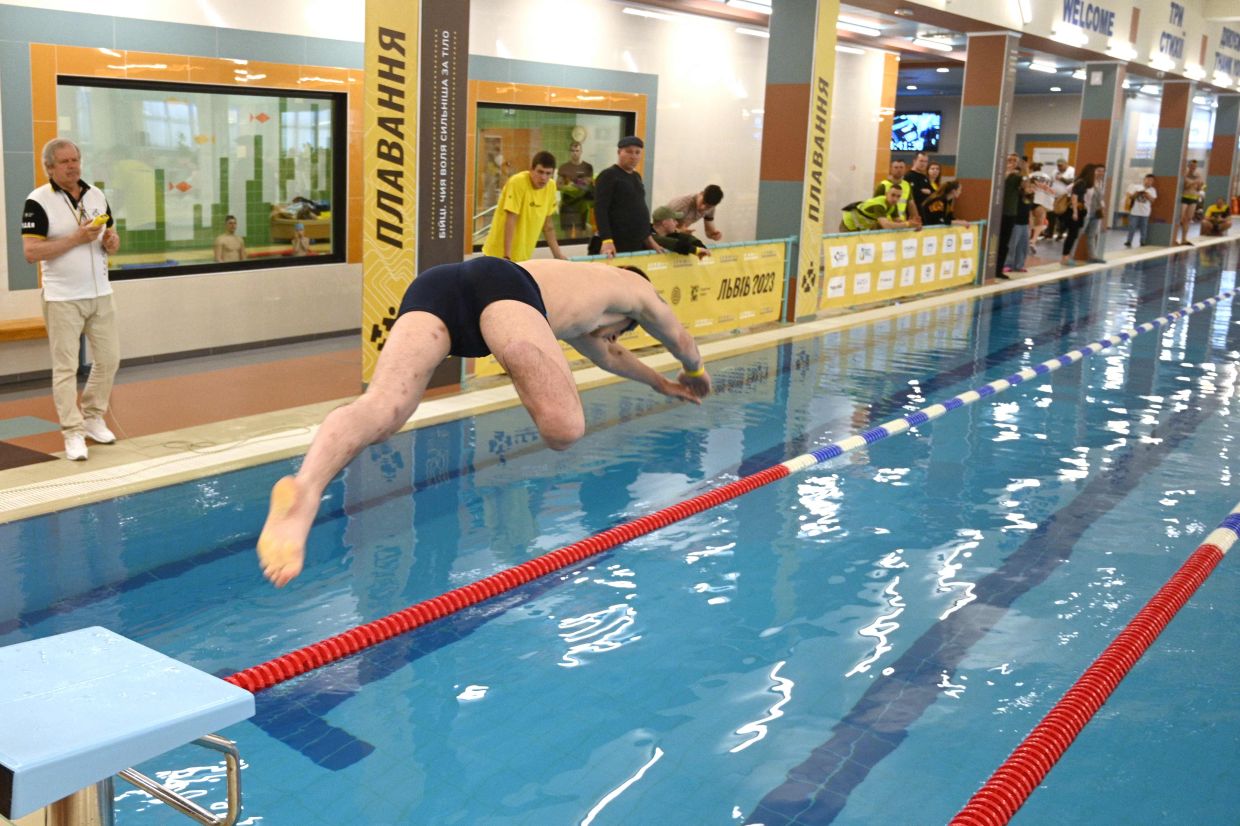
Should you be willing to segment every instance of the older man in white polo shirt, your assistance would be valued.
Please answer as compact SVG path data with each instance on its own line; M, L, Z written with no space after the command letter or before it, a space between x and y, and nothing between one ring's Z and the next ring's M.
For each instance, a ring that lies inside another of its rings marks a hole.
M71 140L57 137L44 146L41 157L50 181L31 192L23 209L22 228L23 251L27 261L40 263L44 315L52 357L53 395L65 444L65 458L80 461L88 458L85 438L108 445L116 438L103 421L119 361L119 347L111 287L108 277L108 255L116 253L121 244L104 193L81 179L81 152ZM79 341L85 333L94 362L78 408L76 376L79 362Z

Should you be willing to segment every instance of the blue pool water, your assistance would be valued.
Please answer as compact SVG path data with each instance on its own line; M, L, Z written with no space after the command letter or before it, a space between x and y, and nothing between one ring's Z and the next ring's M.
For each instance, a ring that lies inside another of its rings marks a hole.
M575 568L260 694L256 718L226 731L245 757L245 822L280 824L944 824L1240 498L1233 482L1240 327L1228 302L1176 325L636 540ZM523 412L507 411L418 431L366 450L329 489L302 578L280 592L262 582L251 552L271 482L295 463L279 463L0 527L0 646L98 623L210 672L226 675L424 599L1234 286L1236 250L1213 249L976 301L964 301L711 364L720 392L699 409L672 403L627 383L587 393L588 438L563 455L541 449ZM1233 664L1240 660L1240 559L1226 558L1012 821L1021 824L1231 823L1240 809L1240 705ZM192 794L221 798L220 773L201 752L185 748L141 768ZM180 824L179 816L118 783L120 824Z

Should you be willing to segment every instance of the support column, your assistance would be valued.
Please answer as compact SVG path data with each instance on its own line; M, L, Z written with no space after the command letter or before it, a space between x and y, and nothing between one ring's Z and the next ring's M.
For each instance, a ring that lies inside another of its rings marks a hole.
M1172 237L1173 225L1178 219L1183 184L1182 177L1186 165L1192 103L1193 83L1189 81L1168 81L1163 84L1159 122L1152 172L1156 179L1155 186L1159 196L1153 204L1148 237L1151 244L1169 246Z
M897 54L888 53L884 56L883 78L879 110L879 126L877 134L876 157L873 184L875 188L890 173L892 129L896 104L900 58Z
M1236 194L1233 188L1237 156L1236 148L1238 127L1240 127L1240 94L1221 94L1217 96L1218 107L1215 113L1215 122L1209 161L1206 171L1207 179L1207 202L1211 203L1222 194L1230 204L1232 196Z
M1121 190L1123 177L1115 166L1120 156L1120 143L1123 139L1123 118L1126 101L1123 86L1127 65L1112 61L1086 63L1085 68L1086 77L1083 88L1081 112L1075 168L1079 171L1088 163L1100 163L1106 165L1109 194L1107 199L1109 210L1113 215L1122 203L1123 194ZM1078 245L1078 259L1086 256L1086 245Z
M983 219L987 221L983 261L978 274L979 283L990 273L995 271L1001 217L1005 158L1012 143L1010 132L1019 37L1011 33L971 34L968 41L957 154L957 179L962 183L962 192L956 208L956 216L972 220Z
M757 231L759 238L798 236L789 285L786 321L814 314L822 291L821 236L824 230L825 189L836 37L835 27L839 14L839 0L816 0L815 4L797 0L774 0L771 18L760 173Z

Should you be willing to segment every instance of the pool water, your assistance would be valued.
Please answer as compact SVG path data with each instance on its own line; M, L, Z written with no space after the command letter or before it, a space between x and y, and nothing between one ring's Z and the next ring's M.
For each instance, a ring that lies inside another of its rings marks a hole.
M256 718L225 731L244 756L245 822L283 824L944 824L1237 502L1233 428L1240 326L1227 302L1169 327L628 543L583 564L259 694ZM626 382L585 394L590 434L567 454L546 451L520 409L409 432L365 451L327 491L303 576L279 592L261 580L252 552L271 483L297 463L277 463L0 527L0 646L98 623L209 672L224 676L712 488L1235 286L1236 250L1214 248L988 298L957 302L711 364L719 392L699 408L672 402ZM1240 660L1240 572L1228 557L1137 666L1012 822L1023 824L1230 823L1240 808L1240 703L1231 665ZM222 798L221 772L204 752L182 749L140 768L203 800ZM179 815L118 782L120 824L182 823Z

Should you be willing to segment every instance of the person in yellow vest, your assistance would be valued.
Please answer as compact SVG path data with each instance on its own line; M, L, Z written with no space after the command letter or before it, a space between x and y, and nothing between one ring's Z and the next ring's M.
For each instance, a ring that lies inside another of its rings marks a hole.
M863 201L852 203L844 207L839 232L868 231L878 229L887 229L904 228L910 226L911 222L902 219L899 214L900 189L892 187L884 193Z
M487 238L482 249L483 254L513 261L522 261L532 259L540 231L545 238L549 249L555 258L565 259L566 255L560 250L551 218L557 211L557 189L553 178L556 173L556 160L550 152L540 151L533 156L530 170L512 175L503 186Z
M907 167L904 161L892 160L890 167L890 176L879 183L874 192L875 196L884 195L889 189L894 188L900 191L898 215L900 220L906 220L910 223L920 225L921 221L916 204L912 197L912 186L905 178Z
M1232 224L1229 205L1224 196L1219 196L1215 203L1206 208L1201 223L1201 236L1218 236L1225 235Z

